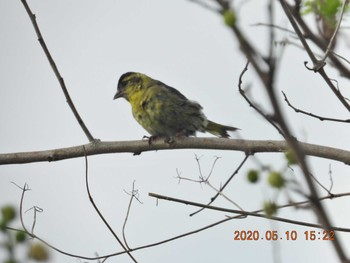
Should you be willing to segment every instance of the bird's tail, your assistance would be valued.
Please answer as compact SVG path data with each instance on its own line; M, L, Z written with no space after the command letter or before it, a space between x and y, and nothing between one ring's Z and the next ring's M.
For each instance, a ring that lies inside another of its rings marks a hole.
M234 127L222 125L208 120L208 123L205 129L206 129L206 131L216 136L227 138L231 136L228 133L228 131L234 131L239 129Z

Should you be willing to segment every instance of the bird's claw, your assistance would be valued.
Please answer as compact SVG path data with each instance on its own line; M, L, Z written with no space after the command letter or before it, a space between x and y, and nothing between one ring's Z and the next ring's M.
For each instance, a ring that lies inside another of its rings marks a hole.
M151 145L152 145L152 143L156 140L158 140L156 139L160 136L151 135L153 136L143 136L142 140L148 140L148 144Z
M154 135L150 136L143 136L142 140L148 140L148 144L151 145L152 145L153 142L160 138L164 138L164 142L169 144L170 145L174 143L175 142L174 137L170 136L163 136L165 137L161 136Z

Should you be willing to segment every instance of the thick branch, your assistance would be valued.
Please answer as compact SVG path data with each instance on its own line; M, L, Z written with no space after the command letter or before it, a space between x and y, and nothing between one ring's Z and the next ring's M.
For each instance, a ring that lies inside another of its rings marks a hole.
M177 139L171 144L167 143L162 140L153 141L151 145L146 141L127 141L105 142L96 142L84 145L88 156L93 155L111 153L130 153L139 154L142 152L158 150L191 149L207 149L224 150L241 151L249 154L269 152L284 152L288 150L288 146L285 141L259 140L243 140L216 138L200 138L190 137L186 138ZM78 146L41 151L14 153L8 153L0 154L0 164L14 164L38 162L56 161L80 157L84 157L84 152L83 145ZM299 142L299 145L306 155L324 158L350 164L350 151L343 150L335 148Z

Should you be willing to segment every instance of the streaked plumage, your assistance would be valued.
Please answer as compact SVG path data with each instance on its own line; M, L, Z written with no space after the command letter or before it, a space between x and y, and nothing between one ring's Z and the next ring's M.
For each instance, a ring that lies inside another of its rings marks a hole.
M122 75L119 80L117 92L114 97L114 99L122 97L126 99L131 104L133 116L143 128L147 130L152 136L162 136L166 137L183 136L188 136L195 135L196 131L204 132L208 132L221 137L229 137L228 131L233 131L237 129L233 127L223 125L207 120L206 116L203 114L201 105L196 102L189 100L177 90L157 80L151 78L141 73L129 72Z

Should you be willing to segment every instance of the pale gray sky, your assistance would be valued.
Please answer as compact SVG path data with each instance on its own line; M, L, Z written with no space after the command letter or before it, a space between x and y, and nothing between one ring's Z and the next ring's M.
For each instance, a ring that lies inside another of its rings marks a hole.
M245 64L245 59L238 51L238 46L229 29L225 27L221 17L188 1L132 1L128 0L112 1L44 1L29 1L48 46L56 62L78 111L94 136L102 140L136 140L147 134L132 117L130 107L125 100L112 101L119 75L128 71L143 72L176 88L189 98L200 102L208 118L221 123L242 128L240 136L247 139L281 139L276 131L251 109L237 92L238 77ZM133 247L155 242L195 229L224 218L224 213L205 211L194 217L187 216L196 208L161 201L156 206L156 200L147 196L151 192L206 203L215 193L207 187L184 181L178 184L176 169L185 177L197 179L199 174L194 154L200 156L203 173L207 174L216 155L222 157L218 162L212 176L212 183L219 187L233 172L244 157L243 153L205 150L177 150L142 153L139 157L128 154L117 154L89 157L91 189L96 203L116 232L120 234L129 198L123 190L130 190L134 179L143 204L134 203L127 227L128 244ZM60 148L88 143L86 138L69 109L59 85L38 42L31 23L20 0L1 0L0 5L0 149L2 153ZM68 252L88 256L115 252L121 249L96 214L88 200L84 180L84 160L80 158L61 162L0 166L0 204L11 203L18 206L21 192L11 182L21 185L28 183L31 189L24 200L26 209L36 204L45 210L37 220L36 233L50 243ZM249 218L229 222L201 233L157 247L143 250L133 253L140 262L273 262L274 254L282 262L335 262L336 256L329 241L305 241L304 231L313 229L259 219ZM309 58L296 47L289 47L284 52L277 81L279 89L284 90L297 106L322 115L348 118L345 111L319 76L305 69L303 62ZM348 125L322 122L294 113L283 104L296 137L303 141L346 149L350 149ZM250 160L234 179L225 193L246 210L260 209L264 199L274 198L275 194L266 184L266 177L257 185L248 184L244 173L257 165ZM266 1L250 1L239 10L239 22L259 50L267 50L266 28L250 26L258 22L266 22ZM328 169L331 164L335 193L348 191L349 169L343 164L310 157L311 170L323 184L329 185ZM296 230L299 235L297 241L234 241L233 236L234 230L277 230L281 233ZM347 227L350 215L348 198L325 203L335 225ZM266 96L251 69L245 76L246 84L251 84L251 94L255 101L268 109ZM309 222L317 222L311 211L282 210L277 215ZM260 154L257 159L277 169L284 169L282 154ZM350 96L346 88L347 83L334 72L329 71L332 78L337 78L344 94ZM77 262L74 258L63 256L55 253L52 262ZM349 235L337 233L345 247L350 245ZM340 53L349 58L349 47L341 42ZM295 168L295 174L289 172L288 177L303 180L299 170ZM106 262L130 262L129 257L123 256ZM278 15L277 24L288 26L284 16ZM236 208L222 199L213 204ZM25 218L29 227L33 216L26 213ZM286 201L284 192L279 194L278 202ZM279 33L280 39L291 36ZM276 2L277 13L282 13Z

